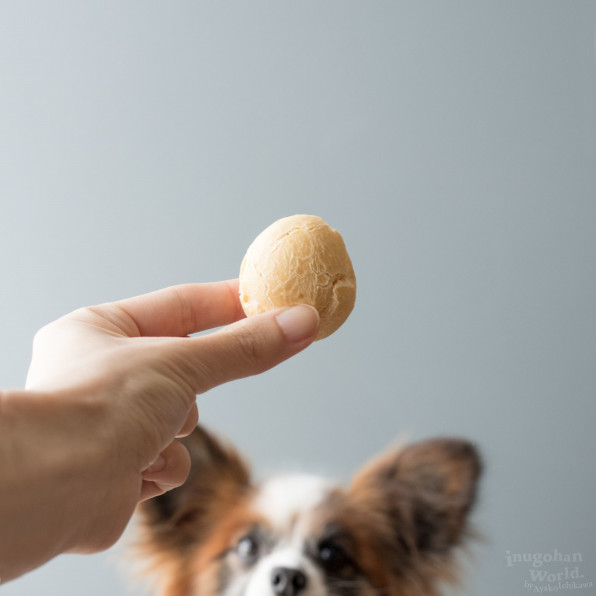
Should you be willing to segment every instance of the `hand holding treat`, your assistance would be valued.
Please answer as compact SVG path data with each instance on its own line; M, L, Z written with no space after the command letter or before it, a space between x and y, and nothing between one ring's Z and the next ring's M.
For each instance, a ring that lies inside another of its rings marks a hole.
M336 331L348 317L354 306L356 290L356 283L352 264L341 235L317 216L307 215L294 215L276 221L259 234L248 249L241 266L239 291L241 304L247 317L282 307L305 303L316 308L320 316L320 327L316 340L324 338Z
M188 451L176 438L191 432L197 421L196 395L227 381L261 373L309 346L318 331L319 318L312 308L301 306L245 319L239 305L237 280L212 283L180 285L124 300L79 309L42 328L36 335L25 390L0 391L0 583L16 578L63 552L95 552L111 546L124 530L138 502L160 494L184 483L191 465ZM211 333L194 336L195 333L224 326Z

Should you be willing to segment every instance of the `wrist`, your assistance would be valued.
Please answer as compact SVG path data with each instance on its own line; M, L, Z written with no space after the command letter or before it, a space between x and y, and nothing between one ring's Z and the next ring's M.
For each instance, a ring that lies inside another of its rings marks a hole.
M105 497L106 480L110 475L109 465L114 460L109 451L112 447L106 433L107 414L102 403L70 391L58 394L13 390L0 393L0 503L0 526L3 530L0 540L0 567L0 575L5 579L18 576L61 553L85 547L85 536L98 532L98 528L92 527Z

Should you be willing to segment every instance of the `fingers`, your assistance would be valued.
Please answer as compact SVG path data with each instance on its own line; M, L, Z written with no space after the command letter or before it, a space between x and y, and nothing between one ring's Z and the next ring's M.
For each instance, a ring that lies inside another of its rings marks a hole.
M215 386L228 381L264 372L305 348L313 341L318 331L319 317L316 309L305 305L301 305L266 313L239 321L209 335L178 341L178 370L184 371L189 383L197 393L201 393Z
M189 454L185 447L177 441L173 441L162 452L155 462L141 473L143 481L139 501L145 500L161 494L167 491L182 485L188 476L191 463Z
M181 337L200 331L228 324L244 317L238 296L238 280L230 280L220 282L178 285L135 297L116 302L111 305L116 306L128 314L135 323L141 336L173 336Z
M184 437L190 435L197 425L199 418L198 409L196 401L192 406L184 424L176 436L176 438Z

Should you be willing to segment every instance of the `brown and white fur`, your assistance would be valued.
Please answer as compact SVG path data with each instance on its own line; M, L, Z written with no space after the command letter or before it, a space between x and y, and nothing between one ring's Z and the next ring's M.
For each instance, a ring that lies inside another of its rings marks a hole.
M387 452L360 469L346 489L314 476L292 475L274 477L260 485L253 484L247 464L234 448L199 427L184 441L191 455L192 469L186 485L141 505L141 538L137 554L148 561L162 596L435 596L440 582L457 580L452 551L467 537L467 516L473 504L481 466L476 449L469 443L458 439L444 438L421 442Z

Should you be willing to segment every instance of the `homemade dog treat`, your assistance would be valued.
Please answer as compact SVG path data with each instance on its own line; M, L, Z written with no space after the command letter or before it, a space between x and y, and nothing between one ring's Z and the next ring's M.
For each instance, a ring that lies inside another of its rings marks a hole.
M356 291L356 282L352 264L341 235L319 217L311 215L294 215L276 221L259 234L249 247L241 265L239 290L241 303L246 315L251 316L277 308L299 304L307 304L316 308L320 316L320 327L316 340L327 337L341 326L353 309Z

